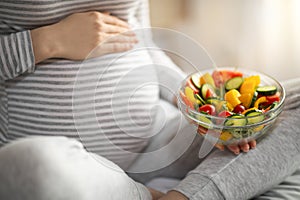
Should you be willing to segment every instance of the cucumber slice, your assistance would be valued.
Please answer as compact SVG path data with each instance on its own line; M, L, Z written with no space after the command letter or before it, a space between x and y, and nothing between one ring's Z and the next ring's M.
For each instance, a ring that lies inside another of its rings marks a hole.
M245 113L246 118L247 117L248 124L253 124L258 123L264 120L265 118L265 116L264 116L262 111L258 110L252 110L248 111L247 113Z
M197 115L196 118L200 121L206 124L201 124L201 126L207 129L211 128L212 122L211 120L206 117L201 115L202 116Z
M277 102L273 102L270 106L270 110L278 106L279 103Z
M258 95L258 93L256 92L254 92L251 103L250 108L254 107L254 105L257 99Z
M265 96L269 96L274 95L277 93L277 87L275 86L260 86L262 87L258 87L256 91L260 94Z
M216 97L209 97L211 98L207 98L206 101L207 104L211 104L214 105L220 101L222 100L220 100Z
M243 115L235 114L233 115L232 115L228 117L227 118L225 122L225 126L243 126L247 124L247 120Z
M208 115L210 114L206 113L208 112L200 111L201 114L209 116Z
M215 90L215 89L211 84L205 83L207 84L203 84L201 88L201 92L202 98L206 100L207 99L208 99L206 96L209 89L212 94L212 96L216 97L217 96Z
M277 107L279 103L277 102L273 102L272 104L268 106L265 110L267 112Z
M229 91L229 90L234 89L239 89L243 82L243 78L241 77L235 77L229 80L225 83L225 89Z
M199 94L195 94L195 98L200 101L201 105L205 105L206 103L205 102Z
M196 73L197 74L193 74L191 78L192 82L197 89L200 89L201 88L200 81L200 74Z

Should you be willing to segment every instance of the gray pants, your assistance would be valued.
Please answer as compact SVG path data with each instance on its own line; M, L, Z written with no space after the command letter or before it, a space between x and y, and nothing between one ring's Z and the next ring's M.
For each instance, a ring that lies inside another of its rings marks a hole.
M97 155L86 152L80 143L74 140L61 137L34 137L20 140L12 143L2 148L0 152L0 200L84 200L109 199L116 200L120 199L125 200L132 200L139 199L144 200L151 199L148 192L145 187L129 178L120 168L109 161ZM258 200L277 199L300 199L300 167L293 175L289 177L282 183L263 195L257 198Z
M132 180L126 173L113 163L104 158L94 154L86 152L80 143L74 140L61 137L33 137L15 141L5 146L0 149L0 199L7 200L80 200L113 199L132 200L139 199L146 200L151 199L150 194L144 186ZM178 189L184 192L193 199L200 199L204 193L194 194L208 178L200 175L212 173L217 170L219 174L213 178L222 178L220 183L215 179L211 179L209 183L215 180L214 185L206 184L205 193L213 195L217 184L225 195L233 197L228 199L244 199L243 192L251 191L251 195L260 194L259 187L263 190L264 194L256 198L260 200L271 199L300 199L300 170L294 170L298 162L286 160L289 158L299 158L299 128L296 123L299 119L299 88L300 80L296 84L286 85L289 89L289 96L294 98L288 98L285 112L282 116L284 121L280 121L272 136L263 140L257 147L255 151L236 157L229 153L215 151L206 159L182 181ZM199 148L199 141L195 141L184 155L173 164L157 172L136 176L135 179L145 180L155 176L182 177L197 165L199 161L191 162L196 159ZM277 184L278 180L284 180L282 177L290 175L290 171L296 172L285 179L281 184ZM204 199L223 199L219 193L217 198L210 196ZM265 184L273 186L269 191L265 192ZM271 161L280 163L276 166L268 165ZM272 170L278 172L272 176L280 178L270 178ZM257 177L257 184L254 188L253 177ZM260 164L258 170L253 164ZM233 188L228 185L239 185ZM290 128L292 120L294 125ZM217 168L222 167L222 172ZM292 157L295 153L298 156ZM229 166L224 169L224 165ZM285 163L281 162L286 159Z
M94 154L86 152L82 145L78 141L62 137L36 137L19 140L11 143L0 149L0 200L98 200L105 199L120 200L130 200L151 199L150 194L144 186L134 181L125 174L123 170L113 163L104 158Z

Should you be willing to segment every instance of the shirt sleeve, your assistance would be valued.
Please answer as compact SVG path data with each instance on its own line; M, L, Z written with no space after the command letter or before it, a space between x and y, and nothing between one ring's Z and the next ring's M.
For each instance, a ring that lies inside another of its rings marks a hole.
M0 36L0 78L2 80L7 80L12 79L26 72L32 73L35 69L35 63L30 31L23 31L21 32L15 33L8 35Z
M145 31L141 31L144 33L144 38L146 46L155 48L155 50L148 50L151 57L157 73L160 90L160 94L161 98L173 104L174 97L181 83L186 76L186 74L165 54L163 50L157 50L160 48L153 42L150 28L151 28L150 22L149 11L149 4L148 0L141 0L139 8L137 11L137 18L140 24L141 28L145 28Z
M300 79L285 83L287 94L284 111L279 117L276 123L270 131L269 135L261 140L255 149L247 153L241 153L238 157L229 152L222 152L217 150L208 157L197 167L186 176L186 178L174 189L184 194L192 200L201 199L228 199L233 200L250 199L263 193L282 182L286 177L290 175L298 169L300 165L300 129L299 125L300 121L300 86Z

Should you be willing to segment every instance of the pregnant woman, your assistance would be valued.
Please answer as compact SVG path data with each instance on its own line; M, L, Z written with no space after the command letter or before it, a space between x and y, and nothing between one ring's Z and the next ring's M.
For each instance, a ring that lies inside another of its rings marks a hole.
M158 118L155 106L163 104L171 108L172 97L163 93L159 96L161 90L157 84L150 84L139 90L135 87L146 83L162 81L173 77L172 83L180 83L183 76L169 76L150 65L157 60L164 60L173 70L178 71L168 58L162 52L138 51L130 51L135 44L142 45L147 41L142 35L134 34L131 30L149 26L147 0L71 0L67 1L53 0L23 0L9 1L0 1L0 146L0 199L12 200L21 199L30 200L53 199L79 200L110 199L149 199L153 198L174 199L238 199L249 198L262 193L279 183L287 176L293 173L299 165L299 131L296 126L299 121L299 88L295 87L296 83L288 85L288 104L285 113L292 111L288 116L283 114L282 121L271 136L267 138L250 154L241 154L237 157L231 154L217 151L213 153L203 162L199 160L189 163L185 170L191 169L201 163L194 171L190 172L178 186L166 195L151 190L152 196L147 188L128 177L123 170L127 170L137 158L137 152L141 152L149 143L149 138L157 125ZM248 151L249 147L247 143L241 150ZM270 174L270 162L275 164ZM85 60L93 49L92 56ZM188 159L183 156L179 161ZM231 151L240 151L237 147Z

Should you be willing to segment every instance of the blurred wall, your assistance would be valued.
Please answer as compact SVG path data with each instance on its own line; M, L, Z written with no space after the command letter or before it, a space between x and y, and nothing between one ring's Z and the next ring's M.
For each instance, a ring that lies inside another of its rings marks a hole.
M280 80L300 77L300 0L294 0L208 0L150 0L151 17L153 26L171 28L187 34L204 46L216 63L220 66L238 66L261 71L271 75ZM168 41L173 47L185 49L189 51L188 47L178 41L170 39ZM179 66L188 71L183 64L175 60Z

